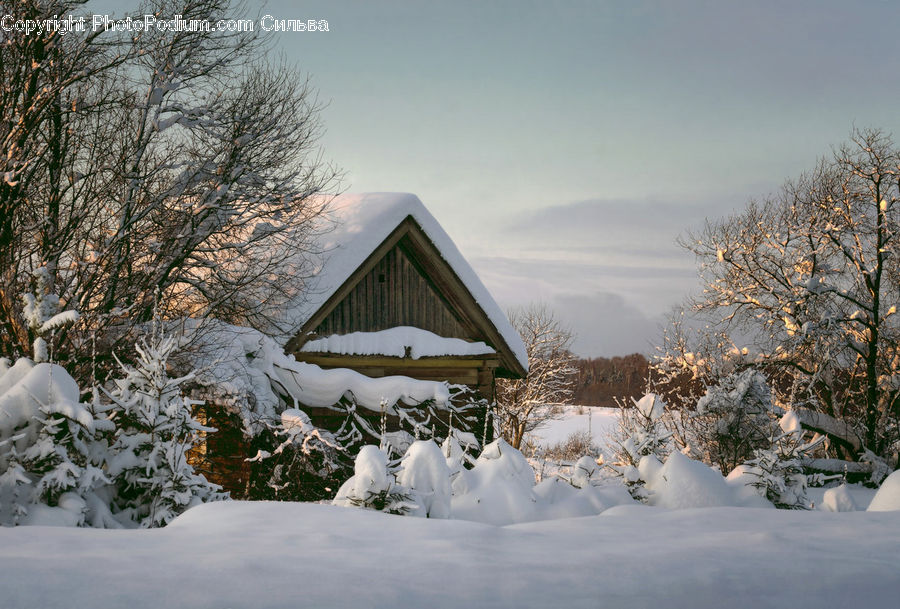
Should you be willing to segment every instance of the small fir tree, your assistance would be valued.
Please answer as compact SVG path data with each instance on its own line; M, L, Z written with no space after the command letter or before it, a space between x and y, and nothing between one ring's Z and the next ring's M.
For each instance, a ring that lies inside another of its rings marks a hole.
M782 432L772 437L770 448L755 449L753 458L744 463L746 472L757 480L751 484L779 509L810 509L811 505L807 497L807 489L810 484L810 477L803 472L802 460L824 441L824 435L808 443L803 440L803 432L799 419L794 412L788 411L782 418L780 424Z
M665 454L671 434L664 427L661 420L665 409L665 402L655 393L648 393L639 400L633 400L634 408L621 408L620 413L618 435L614 438L616 462L609 467L618 475L622 477L626 487L635 499L646 503L649 495L642 470L647 471L652 462L659 466Z
M118 379L109 395L115 406L115 420L118 429L113 447L109 473L115 478L119 511L123 517L145 527L163 526L188 508L198 503L225 498L218 485L208 482L204 476L196 473L188 460L188 452L200 439L200 433L216 431L200 424L192 415L192 407L200 402L184 397L179 386L193 378L192 374L172 379L167 374L167 361L176 349L176 340L162 331L156 323L149 339L140 341L136 346L138 359L135 367L120 363L125 378Z

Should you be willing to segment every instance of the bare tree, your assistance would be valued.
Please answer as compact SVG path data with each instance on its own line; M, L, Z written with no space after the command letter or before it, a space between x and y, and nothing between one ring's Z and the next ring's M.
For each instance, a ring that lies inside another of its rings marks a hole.
M81 312L79 325L58 331L51 342L57 360L67 360L76 375L87 367L92 336L102 337L101 353L129 343L131 328L150 320L157 291L165 316L212 316L274 332L290 332L278 315L280 306L302 297L314 221L323 210L336 183L337 172L323 160L317 142L321 132L316 95L305 78L288 65L266 61L267 48L257 33L218 31L158 31L154 28L140 32L11 33L0 49L0 133L6 152L0 159L0 353L26 353L34 334L19 314L19 295L33 290L29 279L36 268L47 267L60 305ZM240 16L230 0L152 0L138 12L214 21ZM76 12L83 1L29 0L15 4L16 17L41 19Z
M702 332L713 339L700 351L686 348L683 340L666 362L669 372L683 370L712 381L738 366L762 366L770 377L778 402L821 415L818 424L833 427L841 421L859 435L845 444L842 450L857 452L860 447L885 456L896 450L899 388L895 379L900 355L900 326L896 315L900 297L900 251L897 240L900 229L900 156L889 136L878 130L854 131L851 143L837 148L831 157L821 161L813 171L785 185L777 195L761 203L751 203L745 211L726 219L708 222L703 229L684 238L683 245L697 256L704 285L703 295L693 303L693 312L710 325ZM745 348L734 349L732 341Z
M525 434L531 432L542 423L556 416L559 411L559 405L569 403L575 387L575 356L568 350L574 337L570 330L565 329L544 305L532 305L526 308L509 311L510 320L523 339L528 357L529 371L524 379L497 379L496 412L502 436L515 448L520 448Z

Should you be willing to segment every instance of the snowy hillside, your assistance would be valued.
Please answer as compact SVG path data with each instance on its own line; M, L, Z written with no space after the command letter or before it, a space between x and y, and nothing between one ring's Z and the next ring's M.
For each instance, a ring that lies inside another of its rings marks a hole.
M0 587L4 609L92 607L98 609L265 607L445 607L686 608L833 608L894 606L900 589L897 550L900 545L900 520L895 513L833 513L723 508L672 511L636 506L614 508L598 516L497 527L470 522L398 517L377 512L313 504L226 502L195 507L165 529L120 531L27 527L0 530Z

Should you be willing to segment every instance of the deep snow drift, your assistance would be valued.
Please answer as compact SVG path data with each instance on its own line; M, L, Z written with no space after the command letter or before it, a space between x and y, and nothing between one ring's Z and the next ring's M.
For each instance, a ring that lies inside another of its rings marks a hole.
M619 506L596 516L499 527L463 521L400 517L373 511L312 504L225 502L194 507L164 530L115 531L23 527L0 530L0 603L5 609L91 607L95 608L350 607L428 607L703 608L738 607L829 608L894 606L900 590L900 570L897 566L900 526L897 513L858 512L838 513L722 508L671 511L641 506Z

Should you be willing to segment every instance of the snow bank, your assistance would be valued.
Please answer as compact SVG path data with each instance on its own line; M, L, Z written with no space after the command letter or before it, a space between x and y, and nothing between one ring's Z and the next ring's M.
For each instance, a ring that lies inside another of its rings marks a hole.
M418 223L497 329L504 341L524 368L528 368L528 358L520 336L451 239L416 195L404 193L364 193L342 195L334 199L330 209L334 228L320 237L317 248L326 253L324 262L310 281L310 288L304 300L284 313L289 326L299 327L313 315L406 217L411 216Z
M866 511L896 511L900 510L900 470L897 470L885 479L869 505Z
M365 510L349 510L326 505L277 502L226 502L192 508L163 530L111 531L25 527L0 530L0 582L4 609L68 609L73 607L149 609L240 608L352 607L521 608L712 609L731 607L780 609L896 606L900 578L896 557L900 541L900 520L893 514L862 512L846 514L721 508L672 512L650 509L611 509L600 516L530 523L498 528L471 522L396 517Z
M355 332L344 335L336 335L309 341L302 346L301 352L314 352L361 355L380 355L418 359L422 357L445 356L462 356L492 354L496 351L483 342L469 342L462 339L442 337L426 330L407 326L402 326L376 332Z

